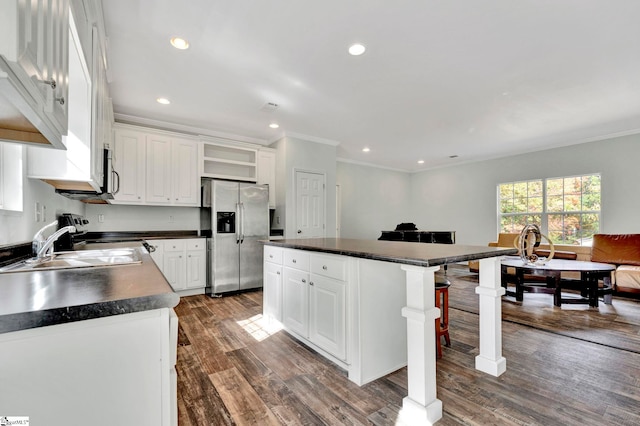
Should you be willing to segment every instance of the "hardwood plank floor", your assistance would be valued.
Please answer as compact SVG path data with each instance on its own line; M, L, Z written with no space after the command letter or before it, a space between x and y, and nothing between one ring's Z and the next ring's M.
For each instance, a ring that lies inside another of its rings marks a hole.
M450 328L452 347L443 347L443 358L437 364L438 397L444 404L443 425L640 425L640 352L640 301L615 298L613 304L596 309L580 305L553 307L551 295L525 294L524 302L517 304L507 298L503 298L503 353L507 360L507 372L497 378L478 372L474 366L478 343L477 297L473 292L478 277L454 266L449 268L448 275L453 284L450 289ZM257 291L215 299L204 296L183 297L175 310L180 320L178 358L178 407L180 425L395 425L407 387L406 368L361 387L348 381L346 373L282 331L268 331L261 322L262 292Z

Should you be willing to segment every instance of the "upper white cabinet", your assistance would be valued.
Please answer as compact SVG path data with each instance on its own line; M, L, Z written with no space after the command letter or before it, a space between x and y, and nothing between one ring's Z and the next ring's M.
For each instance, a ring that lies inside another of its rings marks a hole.
M275 149L265 148L261 148L258 152L258 167L257 171L258 175L257 182L259 184L267 184L269 187L269 208L275 209L276 205L276 185L275 183L276 179L275 175L276 153Z
M0 139L51 146L57 148L66 148L61 136L67 134L69 98L68 100L69 0L8 0L3 2L0 18Z
M113 166L119 177L120 191L114 195L114 203L129 204L191 206L199 206L200 184L198 174L198 141L166 132L154 131L133 126L115 125L115 145Z
M114 132L114 145L112 153L113 159L113 167L116 173L117 186L119 187L119 191L114 194L114 199L111 203L130 204L142 204L145 200L145 166L146 162L145 157L146 153L145 148L145 136L140 132L128 129L116 128Z
M201 176L206 177L232 180L257 182L257 150L249 147L230 145L221 140L217 140L214 138L202 138L202 151Z
M58 151L37 147L28 147L28 168L27 173L29 177L42 179L59 189L93 191L100 191L103 181L103 150L104 144L109 142L105 137L106 127L111 133L111 117L104 61L96 29L93 33L93 45L83 47L76 26L76 20L86 18L72 16L69 22L69 88L68 92L69 106L68 135L63 137L67 149ZM87 63L84 49L88 49L93 60Z
M147 135L146 140L146 159L147 163L146 184L146 202L150 204L197 205L199 188L198 182L197 165L198 154L197 145L194 141L174 138L158 135Z

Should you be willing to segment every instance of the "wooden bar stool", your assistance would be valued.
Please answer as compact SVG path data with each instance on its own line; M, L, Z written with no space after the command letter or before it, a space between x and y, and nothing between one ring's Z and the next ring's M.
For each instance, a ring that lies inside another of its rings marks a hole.
M435 306L441 309L440 318L436 318L435 322L437 355L438 359L442 357L441 337L444 336L447 348L451 345L448 327L448 290L451 284L446 278L438 275L435 275Z

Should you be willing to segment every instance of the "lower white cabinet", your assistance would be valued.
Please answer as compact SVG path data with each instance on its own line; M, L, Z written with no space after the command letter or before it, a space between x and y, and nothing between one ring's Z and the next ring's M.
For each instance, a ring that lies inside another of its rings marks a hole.
M153 310L112 316L0 334L0 375L2 382L0 389L0 408L3 414L29 417L31 424L57 426L73 424L103 426L118 424L157 426L177 426L177 405L175 379L178 319L171 308Z
M278 264L269 262L265 262L263 271L264 275L263 291L264 303L263 301L264 311L264 315L268 318L282 322L282 287L283 277L282 272L283 266Z
M206 239L202 238L195 238L191 239L168 239L150 240L146 242L156 250L150 254L175 292L180 291L199 289L203 290L206 286Z
M265 245L264 312L267 317L281 322L285 329L307 343L342 361L347 361L346 340L346 323L347 313L346 298L347 292L346 269L346 261L335 256L311 254L304 251L277 248Z
M346 322L345 311L346 283L311 273L309 287L309 340L340 359L346 359Z

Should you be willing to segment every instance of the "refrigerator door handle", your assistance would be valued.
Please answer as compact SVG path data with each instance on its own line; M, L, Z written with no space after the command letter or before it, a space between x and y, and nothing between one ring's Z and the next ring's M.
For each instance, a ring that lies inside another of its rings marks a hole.
M240 204L236 202L236 207L235 218L236 224L235 228L236 236L236 244L240 244Z
M240 244L242 244L244 240L245 235L244 234L244 205L241 201L240 205L241 217L241 225Z

